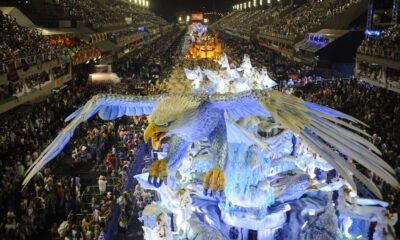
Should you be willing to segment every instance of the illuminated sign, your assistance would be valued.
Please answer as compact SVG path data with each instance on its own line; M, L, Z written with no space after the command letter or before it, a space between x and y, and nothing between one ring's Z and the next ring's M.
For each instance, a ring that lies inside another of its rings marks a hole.
M201 13L193 13L191 19L193 21L203 21L203 14Z

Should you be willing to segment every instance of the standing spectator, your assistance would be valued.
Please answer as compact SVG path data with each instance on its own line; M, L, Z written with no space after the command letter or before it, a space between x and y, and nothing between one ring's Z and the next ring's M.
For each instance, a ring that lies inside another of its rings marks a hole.
M106 191L107 181L105 177L106 176L100 176L98 182L99 191L100 195L106 194L105 193Z

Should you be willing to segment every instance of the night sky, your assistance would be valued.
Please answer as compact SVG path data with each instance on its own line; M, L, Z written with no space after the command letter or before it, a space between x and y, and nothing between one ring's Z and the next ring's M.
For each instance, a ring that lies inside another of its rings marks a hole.
M215 10L218 12L224 12L230 9L237 0L149 0L152 10L158 14L164 17L171 16L173 19L176 15L176 13L184 11L193 11L212 12Z

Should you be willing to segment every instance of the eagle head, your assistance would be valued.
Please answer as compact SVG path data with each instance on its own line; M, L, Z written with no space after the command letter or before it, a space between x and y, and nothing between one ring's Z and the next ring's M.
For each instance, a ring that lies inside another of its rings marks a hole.
M144 133L144 139L146 143L151 137L153 149L158 149L161 140L168 134L178 134L179 136L178 130L185 126L192 120L193 120L193 116L197 113L199 107L202 101L198 98L190 96L169 96L162 100L153 110L149 117L149 124Z

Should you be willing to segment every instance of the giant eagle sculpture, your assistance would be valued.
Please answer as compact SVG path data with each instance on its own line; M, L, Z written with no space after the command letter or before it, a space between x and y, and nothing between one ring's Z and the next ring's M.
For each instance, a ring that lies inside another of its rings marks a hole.
M357 189L353 178L356 178L373 192L377 197L382 198L380 191L372 181L361 173L351 162L355 161L384 180L396 189L400 189L399 183L394 176L394 169L380 158L380 151L364 137L372 137L356 125L367 127L364 123L350 116L319 105L304 101L299 98L273 90L253 90L237 94L218 94L210 95L202 94L162 95L141 97L137 96L111 95L100 94L93 97L85 105L69 116L66 120L70 122L41 154L28 170L23 183L25 187L33 177L37 173L62 150L71 138L78 125L86 121L97 113L104 120L111 120L124 116L149 115L150 124L145 131L144 136L145 141L151 139L153 147L157 149L163 137L170 136L173 140L168 154L163 163L155 162L160 166L164 166L170 173L175 171L192 143L198 140L208 139L211 144L214 157L214 168L207 173L207 177L213 176L211 191L223 190L223 172L227 158L227 135L225 121L225 116L237 120L251 115L272 117L284 127L290 129L296 136L301 138L339 173L353 189ZM157 183L156 178L164 178L165 174L157 173L161 168L153 167L154 172L150 174L150 182Z

